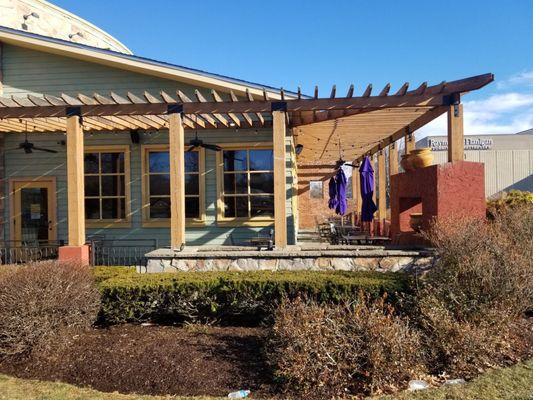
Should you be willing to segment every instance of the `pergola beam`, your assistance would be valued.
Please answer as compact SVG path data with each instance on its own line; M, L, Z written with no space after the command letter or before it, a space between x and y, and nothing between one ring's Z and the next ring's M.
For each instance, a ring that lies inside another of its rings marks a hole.
M360 97L287 99L287 113L306 111L316 112L321 111L343 110L347 112L374 108L379 109L405 107L428 106L446 106L451 104L452 100L457 94L472 90L478 89L493 81L494 77L491 73L426 88L421 95L419 89L390 96L385 88L379 95L366 97L366 92ZM49 96L43 97L52 104L48 106L37 106L26 98L17 99L18 102L25 101L29 103L17 104L13 98L0 98L0 118L27 118L60 117L66 115L66 107L75 106L80 107L81 116L110 116L145 115L165 115L168 104L145 91L145 103L118 104L115 99L97 95L93 96L98 104L87 105L74 98L66 98L60 99ZM197 91L198 102L183 102L183 114L194 114L211 115L223 125L228 126L228 120L221 114L264 113L270 113L273 101L266 99L252 102L253 98L248 92L248 101L207 102L203 96ZM124 103L131 100L124 99Z

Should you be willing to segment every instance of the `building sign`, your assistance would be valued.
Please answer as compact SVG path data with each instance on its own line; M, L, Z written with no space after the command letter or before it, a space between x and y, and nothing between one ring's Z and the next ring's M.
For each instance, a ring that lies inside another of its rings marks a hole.
M464 150L488 150L492 149L493 145L493 139L487 138L486 139L480 138L474 138L464 137ZM446 151L448 148L448 142L447 138L437 139L430 138L432 139L428 139L428 144L432 151Z

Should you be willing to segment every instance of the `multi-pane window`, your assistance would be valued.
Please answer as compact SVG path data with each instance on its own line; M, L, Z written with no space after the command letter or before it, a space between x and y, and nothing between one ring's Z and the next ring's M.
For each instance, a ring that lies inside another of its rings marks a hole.
M156 149L149 149L147 152L147 168L146 172L147 178L146 182L148 214L147 216L149 220L170 219L170 160L168 150ZM201 219L202 214L201 209L200 182L201 175L200 166L200 153L197 151L185 152L185 212L186 218L193 219Z
M127 159L125 151L108 149L102 150L89 149L84 155L85 211L85 216L88 221L124 221L128 218L126 210L128 195L126 188L127 184Z
M221 203L223 207L222 217L230 219L239 218L264 218L271 219L274 215L274 195L273 151L269 149L229 149L222 151L222 184Z

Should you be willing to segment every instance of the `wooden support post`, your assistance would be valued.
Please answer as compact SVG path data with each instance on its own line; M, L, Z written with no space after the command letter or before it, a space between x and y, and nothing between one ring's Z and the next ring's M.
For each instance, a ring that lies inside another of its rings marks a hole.
M405 136L405 154L407 154L414 150L416 146L415 140L414 133L409 133L409 134Z
M448 162L463 161L464 159L464 142L463 119L463 105L458 101L449 107L448 112Z
M171 249L181 249L185 244L185 153L183 118L180 110L173 110L173 112L169 112L169 147L170 169L170 184L171 222Z
M396 142L393 142L389 147L388 151L389 161L389 176L393 175L398 174L398 151L396 147Z
M379 150L377 158L378 168L378 185L377 190L379 194L378 201L378 217L381 224L385 218L386 220L386 176L385 155L383 150Z
M355 204L355 211L358 215L361 211L361 205L362 201L360 187L360 177L358 169L354 169L352 177L353 192L353 196Z
M85 245L85 225L84 172L84 141L83 128L81 124L81 117L78 115L72 115L67 117L67 149L67 192L68 196L67 203L68 227L68 245L77 247Z
M3 69L4 61L3 63L4 57L4 51L3 44L4 43L0 42L0 95L3 95L3 84L4 78Z
M274 215L275 221L274 225L275 245L278 248L285 248L287 245L287 227L286 204L286 178L285 174L286 154L285 146L286 126L286 115L284 107L287 103L281 102L279 103L273 103L272 109L273 127L273 144L274 166Z

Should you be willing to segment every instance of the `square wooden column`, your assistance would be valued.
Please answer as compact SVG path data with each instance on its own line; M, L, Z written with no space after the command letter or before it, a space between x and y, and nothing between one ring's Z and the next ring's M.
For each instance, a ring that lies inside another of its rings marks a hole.
M464 142L463 119L463 105L457 101L456 103L450 106L447 113L448 115L448 162L464 161Z
M84 141L83 128L81 124L81 117L78 115L72 115L67 117L67 125L66 129L67 137L66 143L67 159L67 196L68 234L68 246L81 246L85 245L85 221L84 170ZM76 114L76 110L70 112Z
M362 201L360 187L360 179L359 170L360 169L356 168L353 170L352 181L352 185L353 197L355 204L355 211L358 215L361 211L361 205Z
M285 147L286 125L286 103L282 102L272 103L273 134L274 179L274 226L275 244L276 248L285 248L287 245L287 226L286 203L286 151Z
M386 217L386 174L385 155L383 149L378 152L377 160L378 172L377 176L378 180L378 184L377 191L379 192L378 203L378 217L381 223Z
M405 137L405 154L409 154L412 150L414 150L416 146L414 134L412 133L408 133Z
M171 219L171 242L170 240L171 249L181 249L185 244L185 154L184 131L181 105L169 107L169 147L170 169L170 185Z
M389 163L389 176L393 175L398 174L398 151L396 147L396 142L393 142L389 147L388 151Z

